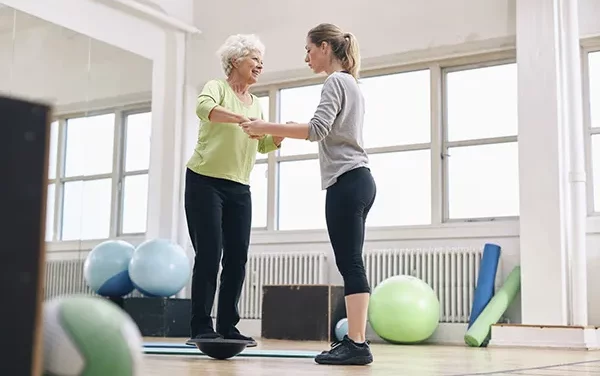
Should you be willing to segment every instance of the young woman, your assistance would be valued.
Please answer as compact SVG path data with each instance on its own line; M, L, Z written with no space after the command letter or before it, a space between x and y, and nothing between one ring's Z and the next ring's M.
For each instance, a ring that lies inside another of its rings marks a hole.
M326 190L326 222L338 269L344 280L346 306L349 330L343 340L334 343L331 349L318 355L315 360L320 364L349 365L362 365L371 363L373 358L365 336L370 290L362 259L366 217L375 200L376 186L368 165L368 157L362 146L363 136L364 100L357 82L360 60L358 43L354 36L331 24L320 24L308 32L306 49L307 53L305 61L316 74L324 72L328 75L323 86L320 102L312 119L306 124L289 123L279 124L256 120L239 124L249 136L271 135L319 142L319 155L322 183L322 188Z

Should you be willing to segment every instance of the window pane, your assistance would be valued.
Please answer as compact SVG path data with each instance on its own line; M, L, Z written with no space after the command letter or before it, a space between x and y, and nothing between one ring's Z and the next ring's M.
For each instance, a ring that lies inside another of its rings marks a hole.
M270 121L270 115L269 117L270 111L270 105L269 107L270 101L269 96L262 96L258 98L263 112L263 116L266 121Z
M56 177L57 164L58 144L58 137L59 125L58 121L51 122L50 145L48 167L48 179L55 179Z
M55 184L49 184L47 191L47 199L46 216L46 220L45 241L53 241L54 223L54 216L55 210L54 212L55 198Z
M429 70L423 70L361 79L361 87L365 100L364 142L366 147L377 147L430 142L431 111L430 106L430 75Z
M112 184L111 179L103 179L99 180L66 182L64 186L64 193L62 227L62 240L68 240L103 239L108 238L110 227L111 203L111 188Z
M115 114L107 114L96 116L68 119L67 124L67 129L65 174L67 177L76 176L87 176L112 172L113 158L114 126Z
M126 130L125 171L147 170L149 167L150 147L151 137L151 112L144 113L132 114L126 117Z
M371 168L377 187L377 195L373 206L367 218L367 226L419 225L431 224L431 193L430 150L411 151L369 155Z
M517 68L516 64L501 65L453 72L449 72L446 77L447 126L448 140L451 141L508 136L517 135Z
M600 127L600 52L595 52L588 55L589 67L589 83L590 87L591 121L591 127Z
M270 109L269 104L269 97L267 96L263 96L258 98L263 112L263 115L266 121L270 121L269 113ZM257 153L256 155L257 155L256 159L259 160L264 160L268 158L268 154Z
M123 216L122 223L122 234L141 233L146 232L147 214L148 186L148 174L143 175L126 176L124 179Z
M285 123L289 121L300 123L308 123L312 118L319 104L320 100L322 85L313 85L280 90L280 122ZM280 155L294 155L316 153L318 152L318 144L315 142L310 142L305 140L293 139L285 139L280 150Z
M450 148L448 160L449 198L449 218L479 218L486 217L519 216L519 210L518 142Z
M594 201L594 211L596 212L600 211L600 135L592 135L591 140L592 164L593 193L594 193L593 199Z
M325 228L325 191L321 190L321 182L319 164L318 160L279 162L279 230L321 229Z
M267 225L267 211L268 189L268 180L267 176L268 166L265 162L260 164L256 164L251 173L250 179L250 183L252 198L252 228L265 228Z

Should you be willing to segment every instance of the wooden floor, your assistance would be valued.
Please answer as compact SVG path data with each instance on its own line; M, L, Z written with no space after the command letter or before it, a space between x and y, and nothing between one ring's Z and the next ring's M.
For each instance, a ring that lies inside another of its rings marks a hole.
M587 376L600 375L600 351L571 351L535 349L531 350L515 349L477 349L459 346L398 346L382 344L371 344L375 362L368 366L328 366L318 365L311 359L251 358L236 357L225 361L214 360L205 357L157 355L145 355L143 376L190 376L194 375L243 376L271 375L280 376L322 375L331 376L343 375L420 376L438 375L445 376L490 375ZM258 349L297 350L319 351L329 348L329 343L276 341L260 339ZM171 341L183 343L184 339ZM146 338L148 342L153 340Z

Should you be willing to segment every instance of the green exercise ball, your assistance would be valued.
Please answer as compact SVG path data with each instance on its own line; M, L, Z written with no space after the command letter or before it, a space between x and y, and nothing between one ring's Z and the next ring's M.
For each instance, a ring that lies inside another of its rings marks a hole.
M368 317L371 326L378 336L391 343L417 343L426 340L434 333L438 326L440 317L440 303L433 289L427 284L418 278L406 275L398 275L387 279L376 286L372 293L368 310Z

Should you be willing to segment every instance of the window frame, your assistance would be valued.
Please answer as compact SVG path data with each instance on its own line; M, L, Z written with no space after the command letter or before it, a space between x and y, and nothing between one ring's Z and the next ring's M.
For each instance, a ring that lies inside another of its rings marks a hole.
M84 111L68 111L60 113L56 113L52 121L58 123L56 166L56 178L47 180L48 185L54 184L54 203L53 228L46 231L52 231L52 237L47 243L95 242L108 239L131 238L142 238L146 233L130 233L124 234L122 230L124 199L123 181L126 176L148 174L148 169L125 173L126 119L128 115L147 112L151 112L151 102L144 102ZM64 172L66 157L66 131L68 119L108 114L115 114L113 150L113 165L111 173L82 176L65 177ZM68 182L90 181L106 178L112 178L111 197L111 212L108 238L99 239L82 239L62 240L64 190L64 185Z
M446 142L446 129L445 76L446 72L512 63L516 63L516 51L512 48L500 48L494 51L439 59L435 58L415 63L391 65L363 70L360 78L367 78L429 69L430 77L430 97L431 119L430 142L425 143L366 148L369 154L373 154L419 150L431 150L431 223L427 225L395 225L372 227L370 229L387 231L392 230L442 226L476 222L486 223L503 221L508 222L518 220L519 216L475 218L448 218L449 206L449 193L447 181L447 151L449 147L475 145L490 143L513 142L517 140L517 136L500 137L481 140ZM302 230L280 230L278 224L279 191L278 171L280 162L311 160L319 158L317 153L281 156L278 151L269 154L266 163L268 163L268 196L267 229L253 228L253 232L264 235L315 232L322 232L326 229ZM294 81L267 83L263 85L257 85L253 92L258 95L268 94L270 99L270 118L279 121L280 91L285 89L322 84L326 77L313 77Z
M454 141L448 141L448 106L447 77L449 73L512 64L516 64L516 58L508 57L507 58L481 61L459 65L457 64L445 67L441 69L442 81L441 95L442 99L442 132L443 132L441 149L442 169L442 183L443 187L442 196L443 207L442 212L442 223L465 222L480 222L503 221L511 221L518 220L519 215L511 216L491 216L472 218L450 218L450 202L449 149L459 147L494 145L505 143L513 143L518 142L518 134L513 136L503 136Z
M584 155L586 166L586 184L587 212L588 216L596 219L600 218L600 211L595 211L593 162L592 143L592 137L595 135L600 135L600 127L592 128L591 119L591 108L590 77L589 54L600 53L600 39L593 39L591 40L583 40L581 44L582 91L583 111L584 141Z

